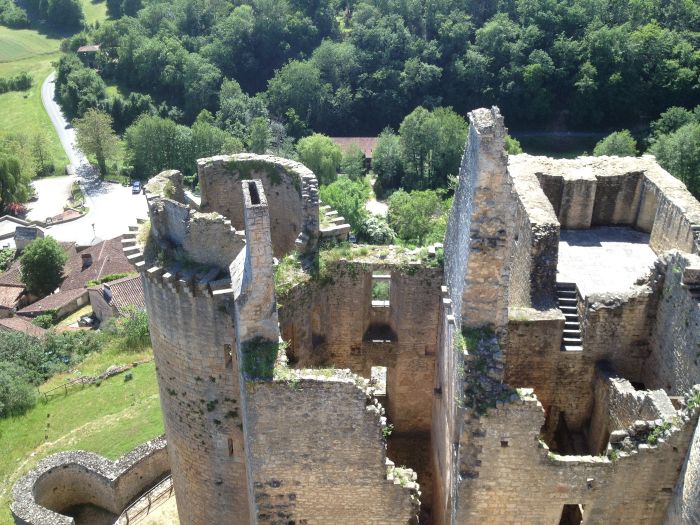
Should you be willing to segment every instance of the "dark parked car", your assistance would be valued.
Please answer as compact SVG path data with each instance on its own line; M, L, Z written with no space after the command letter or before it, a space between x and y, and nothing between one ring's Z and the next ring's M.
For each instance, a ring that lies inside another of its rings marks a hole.
M139 181L134 181L132 184L132 194L137 194L141 192L141 182Z

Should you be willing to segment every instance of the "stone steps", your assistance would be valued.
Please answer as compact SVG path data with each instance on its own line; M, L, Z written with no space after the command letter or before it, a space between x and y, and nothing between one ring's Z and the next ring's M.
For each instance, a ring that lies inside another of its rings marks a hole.
M563 329L561 350L568 352L579 352L583 350L579 315L577 306L578 301L575 283L568 283L558 282L556 286L557 300L559 308L564 315L565 319L564 330Z

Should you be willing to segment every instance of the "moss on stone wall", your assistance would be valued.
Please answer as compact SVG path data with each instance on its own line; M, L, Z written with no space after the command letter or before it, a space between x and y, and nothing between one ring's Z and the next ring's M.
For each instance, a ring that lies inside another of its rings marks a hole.
M280 348L279 342L265 339L261 337L256 337L254 339L244 342L241 349L242 357L242 370L244 377L248 380L269 380L273 379L275 366Z

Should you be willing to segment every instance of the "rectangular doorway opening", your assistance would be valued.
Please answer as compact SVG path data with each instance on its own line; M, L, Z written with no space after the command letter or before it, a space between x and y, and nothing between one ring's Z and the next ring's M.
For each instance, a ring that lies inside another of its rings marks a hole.
M370 384L375 390L374 396L384 405L386 399L387 393L386 389L387 367L379 366L371 366Z
M562 515L560 520L559 525L581 525L583 521L583 505L575 504L565 504L563 508Z
M372 291L371 289L372 297L372 307L390 307L391 278L391 274L375 273L372 274Z

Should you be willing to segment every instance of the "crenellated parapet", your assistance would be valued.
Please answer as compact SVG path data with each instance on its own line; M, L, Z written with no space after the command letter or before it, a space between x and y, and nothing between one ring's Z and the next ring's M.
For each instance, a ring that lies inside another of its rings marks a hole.
M245 244L245 233L233 227L230 220L218 213L203 213L193 209L185 203L181 172L171 170L160 173L146 184L144 188L148 206L150 232L142 232L143 242L150 241L144 248L144 258L171 263L175 266L185 267L202 266L214 266L225 269L243 248Z

